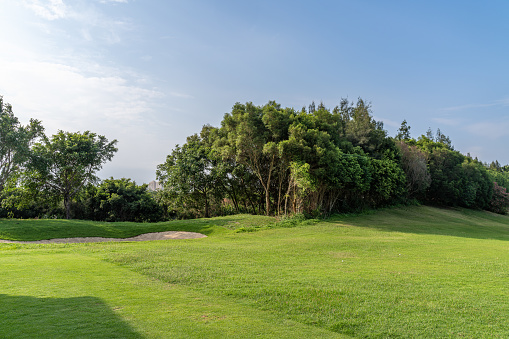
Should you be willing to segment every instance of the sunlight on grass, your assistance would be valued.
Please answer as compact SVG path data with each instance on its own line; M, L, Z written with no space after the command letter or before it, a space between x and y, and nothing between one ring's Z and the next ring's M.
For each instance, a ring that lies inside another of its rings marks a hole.
M99 301L104 316L87 320L100 328L104 319L143 337L213 337L331 337L345 335L370 338L387 337L453 337L504 338L509 336L509 325L505 320L509 314L507 278L509 274L509 254L506 241L509 236L509 218L484 212L438 209L427 207L409 207L384 210L364 215L338 216L318 223L287 228L266 228L256 232L236 233L225 224L213 226L224 229L205 239L127 243L112 243L41 245L0 244L0 264L4 271L0 278L4 300L26 300L26 306L45 298L57 298L58 304L84 297Z

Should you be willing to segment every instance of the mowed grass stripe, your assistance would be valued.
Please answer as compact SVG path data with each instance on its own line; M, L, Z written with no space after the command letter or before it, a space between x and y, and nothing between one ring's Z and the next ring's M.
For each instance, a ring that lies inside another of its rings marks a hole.
M127 269L92 257L79 254L81 244L64 247L71 253L66 253L56 246L31 250L4 251L0 259L0 266L3 272L0 276L0 333L2 338L156 338L236 338L240 337L275 338L309 338L313 337L338 338L343 336L319 328L308 326L238 303L234 300L202 294L197 290L165 283Z
M509 246L505 239L509 229L508 217L485 216L484 212L474 212L476 228L462 226L461 220L471 211L438 210L426 207L380 211L371 215L343 217L309 226L286 229L272 229L253 233L227 234L197 242L165 242L157 244L138 243L126 248L121 245L108 244L93 254L164 282L195 288L205 294L230 298L263 310L267 310L302 323L357 337L451 337L502 338L509 337L509 287L507 283L509 263ZM416 210L422 210L431 217L415 218ZM444 212L453 220L440 221ZM489 234L483 234L484 229L489 229Z
M125 331L146 337L168 337L167 332L159 331L158 319L175 318L173 334L194 338L209 337L323 337L344 334L354 337L377 338L384 337L509 338L509 248L509 218L485 212L424 207L406 207L383 210L364 215L340 216L314 224L289 228L263 228L257 232L235 233L234 228L243 227L242 223L223 226L214 224L211 236L203 239L153 242L51 245L0 244L0 258L10 257L9 266L17 268L26 259L60 268L61 263L46 258L65 256L69 262L90 260L90 266L104 267L92 274L100 278L93 285L74 290L73 280L79 281L77 286L86 286L86 279L75 274L86 270L79 269L66 276L71 294L57 294L56 298L87 298L95 298L107 306L105 314L113 313L121 322L120 327ZM35 290L16 294L16 286L27 286L38 274L36 263L14 275L9 273L0 279L0 283L12 281L6 300L12 304L15 296L49 298L45 293L51 285ZM149 295L161 295L164 300L171 300L173 309L157 308L164 301L142 297L145 283L151 286ZM215 219L186 221L187 225L213 224ZM117 286L118 277L138 281ZM245 217L253 225L261 224L257 216ZM96 299L72 299L77 303L90 304ZM56 285L65 279L57 276L53 281ZM113 272L113 276L103 277L104 271ZM179 293L166 294L165 289ZM45 315L51 320L52 313Z

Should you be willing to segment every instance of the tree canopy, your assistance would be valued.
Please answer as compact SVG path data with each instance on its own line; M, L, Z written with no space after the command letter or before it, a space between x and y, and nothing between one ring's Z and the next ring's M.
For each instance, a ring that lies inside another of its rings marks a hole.
M442 206L457 206L506 213L509 207L509 165L502 165L497 161L486 164L454 149L450 138L438 129L435 133L430 129L418 138L412 138L409 125L405 119L394 138L389 136L382 123L373 118L371 104L359 98L355 103L343 98L333 109L314 102L300 110L284 107L272 100L260 107L251 102L235 104L217 127L205 125L200 132L189 136L184 144L176 146L168 155L165 162L157 166L156 174L164 189L150 193L145 185L139 186L129 179L107 179L99 183L96 173L115 155L117 141L88 131L74 133L61 131L49 138L44 135L41 123L35 119L25 126L21 125L8 104L0 96L0 190L1 196L0 216L45 217L53 215L111 221L155 221L165 218L207 217L235 213L278 215L304 214L313 216L355 211L401 203L421 203Z
M97 181L96 172L100 170L105 162L111 160L117 150L115 146L116 140L110 142L103 136L87 131L83 133L77 132L73 133L60 131L50 138L44 137L42 142L33 145L33 154L29 166L30 172L27 178L34 189L45 191L63 198L67 218L71 218L71 202L84 186Z
M3 97L0 95L0 192L3 190L8 180L25 165L29 158L31 153L31 147L36 139L43 136L43 128L39 120L31 119L28 125L25 126L21 125L17 117L15 117L12 110L12 106L3 102Z

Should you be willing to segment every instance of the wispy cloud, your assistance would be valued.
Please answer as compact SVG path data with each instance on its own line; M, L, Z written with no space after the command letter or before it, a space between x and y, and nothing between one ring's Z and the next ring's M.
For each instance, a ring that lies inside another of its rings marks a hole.
M104 4L111 3L128 3L128 0L99 0L99 2Z
M442 125L453 126L460 126L463 122L464 124L464 119L450 118L433 118L432 120Z
M485 104L470 104L455 106L450 107L442 108L443 111L457 111L470 109L481 108L497 106L501 105L502 103L497 101L497 102Z
M32 10L35 14L47 20L53 20L65 18L69 13L68 7L64 3L62 0L24 0L24 5L28 8Z
M479 122L471 124L465 127L465 131L466 130L473 134L484 138L493 139L498 139L504 137L509 136L509 121L494 122L488 121L482 121L484 122Z
M133 84L126 78L120 75L110 74L105 70L103 76L92 76L84 74L77 68L54 63L32 61L30 62L0 62L0 71L2 78L8 86L0 86L0 90L5 96L6 101L16 102L22 105L19 109L26 118L31 117L42 120L46 126L53 131L60 128L65 128L77 130L100 128L106 130L114 126L118 129L141 122L146 114L150 113L153 107L152 101L163 96L160 92Z
M48 21L52 22L58 19L66 19L66 29L71 31L75 30L85 41L93 41L98 39L109 44L116 44L122 41L122 34L132 30L133 26L129 19L112 18L104 14L100 7L91 2L65 2L62 0L24 0L23 4L39 17ZM106 1L99 1L99 4L114 3L127 3L127 0L110 0ZM55 31L46 27L47 34ZM71 36L75 39L75 35Z
M170 92L169 94L174 97L180 98L189 99L193 98L193 96L188 94L176 92Z
M382 121L384 124L384 125L396 128L401 126L401 122L396 122L396 121L381 117L374 116L374 119L378 121Z

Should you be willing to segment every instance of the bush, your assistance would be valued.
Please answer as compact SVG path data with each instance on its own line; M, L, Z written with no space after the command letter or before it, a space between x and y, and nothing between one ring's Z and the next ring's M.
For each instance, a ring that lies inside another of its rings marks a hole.
M490 210L496 213L502 214L506 214L509 208L509 194L507 192L505 187L499 186L497 182L494 182L492 198L490 202Z

